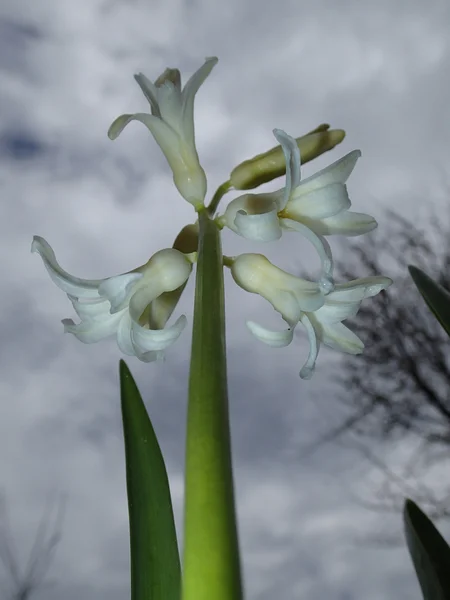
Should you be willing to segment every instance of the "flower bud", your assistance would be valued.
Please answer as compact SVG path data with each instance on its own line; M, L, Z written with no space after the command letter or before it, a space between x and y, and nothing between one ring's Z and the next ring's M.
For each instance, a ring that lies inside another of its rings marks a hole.
M254 189L262 184L270 181L285 174L286 170L285 158L280 144L270 150L243 162L233 169L230 176L230 182L235 189L242 190ZM332 149L341 142L345 136L345 132L339 129L333 130L329 130L329 125L322 124L312 131L296 139L300 152L302 165L310 161L324 153Z
M186 225L179 233L176 238L173 244L173 248L185 254L190 254L198 251L198 241L199 227L198 222Z

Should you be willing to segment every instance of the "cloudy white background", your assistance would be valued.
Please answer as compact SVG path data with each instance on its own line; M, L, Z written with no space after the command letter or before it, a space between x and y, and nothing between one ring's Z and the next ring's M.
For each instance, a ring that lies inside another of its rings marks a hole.
M38 256L30 254L31 237L38 233L51 243L63 268L81 277L103 278L135 268L157 250L171 245L180 228L193 220L192 208L178 196L165 160L147 130L139 124L132 125L113 143L105 135L112 120L123 112L146 111L146 102L132 76L142 70L153 80L168 66L180 68L185 79L210 55L220 60L196 98L197 146L212 193L238 162L273 146L272 128L279 127L296 137L325 121L348 132L342 146L303 169L306 175L357 147L363 154L348 184L355 209L381 219L386 206L421 217L440 188L436 173L447 165L449 132L450 4L445 0L416 1L298 0L259 1L175 0L2 0L0 7L0 187L1 191L0 434L0 485L9 499L11 524L19 558L24 560L49 497L62 490L68 498L62 538L49 577L51 585L34 594L35 600L117 600L129 597L128 524L118 388L118 349L112 339L89 347L62 333L61 318L73 316L68 299L51 282ZM245 318L277 323L264 301L240 291L227 277L227 324L231 413L240 535L247 599L294 599L373 600L421 597L405 547L379 550L363 540L386 529L385 517L365 511L354 500L372 468L360 457L334 444L305 459L300 450L338 417L330 366L338 357L323 350L314 379L304 383L297 374L308 350L304 339L283 350L258 345L245 328ZM184 427L190 336L188 328L161 366L127 360L148 406L167 461L179 533L182 529ZM271 261L292 270L312 258L306 244L289 236L265 249ZM248 245L225 232L223 249L230 254L249 249ZM179 308L191 318L193 285L188 286ZM401 514L392 522L400 527Z

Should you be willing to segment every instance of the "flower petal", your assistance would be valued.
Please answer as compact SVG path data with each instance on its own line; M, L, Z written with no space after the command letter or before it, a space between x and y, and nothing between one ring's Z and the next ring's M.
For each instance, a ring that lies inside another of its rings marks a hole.
M190 142L180 130L171 126L161 119L152 115L141 113L130 115L122 115L113 122L108 132L109 139L115 139L129 122L136 120L143 123L150 131L163 152L173 173L173 180L180 193L185 199L196 207L202 204L206 193L206 176L198 160L198 156L194 144Z
M149 362L155 358L146 358L147 352L163 351L175 342L181 334L186 325L187 321L185 315L181 315L172 326L159 330L153 330L147 329L134 322L132 323L131 332L131 338L137 357L144 362Z
M301 160L299 148L295 139L290 136L280 129L274 129L273 132L277 140L281 146L284 154L286 166L286 186L285 184L283 199L280 206L280 210L284 209L291 195L291 192L299 185L301 176Z
M182 120L182 101L181 92L177 85L172 82L170 78L172 73L177 70L167 69L163 75L164 81L157 86L158 102L161 118L166 123L182 137L184 137L183 123Z
M362 278L354 280L341 284L336 284L334 292L328 297L327 301L350 302L361 302L363 299L374 296L391 285L394 282L389 277L379 276L371 276L373 277Z
M308 357L299 374L302 379L311 379L315 369L315 365L320 347L320 342L314 327L309 318L306 314L302 314L301 321L305 328L309 339L310 347Z
M334 285L332 280L334 267L331 248L327 240L323 236L319 235L302 223L289 219L282 218L280 221L282 228L291 231L296 231L300 233L312 243L318 252L322 264L323 284L323 289L328 293L333 289ZM327 281L329 285L326 284Z
M66 319L62 320L64 327L64 332L73 334L80 341L87 344L94 343L106 338L116 333L117 329L125 311L121 311L112 315L110 314L103 319L90 320L75 324L72 319Z
M371 216L367 214L348 211L345 211L336 215L322 219L321 221L316 221L313 226L315 231L323 235L335 235L358 236L370 232L378 226L377 221ZM307 224L306 219L304 222Z
M133 323L128 310L126 310L124 315L122 319L119 324L117 331L117 343L120 350L126 355L131 356L135 356L136 354L132 341L131 335L132 323Z
M154 83L149 80L143 73L139 73L133 76L140 87L143 93L147 99L150 104L151 108L152 115L160 118L161 116L158 101L158 96L157 89Z
M357 335L353 333L350 329L341 323L337 323L333 324L323 324L321 332L321 341L326 345L333 349L350 354L359 354L363 352L364 344Z
M291 327L295 326L298 322L301 314L301 309L305 310L305 306L309 306L307 295L301 297L303 301L301 307L297 296L292 290L282 290L276 288L272 289L267 287L259 294L270 302L275 310L280 313L283 318Z
M111 125L108 131L108 136L111 140L115 140L129 123L133 121L138 121L145 125L153 135L156 141L161 148L170 164L169 157L174 159L178 162L181 160L177 154L180 143L180 138L177 132L159 117L145 113L136 113L134 114L124 114L118 117Z
M239 230L236 223L238 213L241 215L240 218L245 215L254 216L263 216L263 218L267 218L269 227L278 220L277 214L278 210L277 201L279 197L279 193L267 193L263 194L244 194L233 200L228 204L224 214L218 218L223 227L225 225L240 235L244 235ZM243 228L246 232L246 226L244 223ZM279 233L281 237L281 230Z
M272 264L265 256L258 254L242 254L234 259L231 268L232 277L238 285L247 291L258 294L266 299L283 317L291 326L299 321L301 311L314 311L324 304L324 297L318 284L296 277Z
M315 320L323 324L331 324L340 322L348 318L354 317L358 313L361 303L362 302L338 302L330 300L328 296L324 305L316 311L313 314Z
M251 333L260 341L270 346L278 348L287 346L292 342L295 326L289 328L282 331L274 331L267 329L260 325L252 321L247 321L246 324Z
M358 159L361 155L360 150L355 150L328 166L302 181L295 192L301 194L305 194L326 186L337 183L344 184L347 180L354 168Z
M31 248L31 252L36 252L40 255L51 278L58 287L67 294L81 298L99 298L98 289L103 280L88 280L75 277L63 270L57 261L53 250L46 240L39 236L34 236Z
M111 305L109 301L102 298L84 298L80 299L74 296L67 294L77 314L82 321L97 320L102 319L110 315L110 311Z
M258 214L249 214L242 209L237 211L234 221L234 231L246 239L253 241L261 241L265 242L277 240L281 237L282 233L277 212L277 208L275 204L273 209L266 213Z
M133 272L112 277L104 280L99 287L98 291L100 296L107 298L111 305L110 313L112 314L117 312L126 307L137 281L143 277L143 274L138 272Z
M298 220L309 219L320 219L332 216L349 209L351 204L348 194L347 187L343 184L335 183L314 190L307 193L303 193L301 185L294 190L284 212L287 217Z
M139 323L142 316L146 308L150 305L153 300L159 296L165 291L160 281L155 278L152 282L137 290L132 296L129 302L129 310L131 318L134 322Z
M205 63L192 75L184 87L181 95L182 99L182 119L184 131L184 134L187 140L194 140L194 128L193 109L195 96L203 82L204 82L218 61L218 57L209 57L205 59Z

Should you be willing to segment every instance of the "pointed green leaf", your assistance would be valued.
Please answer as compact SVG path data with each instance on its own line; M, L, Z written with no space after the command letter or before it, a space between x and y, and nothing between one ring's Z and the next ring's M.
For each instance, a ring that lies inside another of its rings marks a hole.
M181 585L180 564L168 478L162 454L155 433L138 389L126 364L121 359L120 365L121 400L126 460L126 469L130 530L131 570L131 600L179 600Z
M431 521L412 500L406 499L404 507L404 526L407 543L423 594L424 600L450 600L450 548Z
M413 280L427 304L449 336L450 334L450 293L441 286L420 269L412 265L408 265L408 269Z

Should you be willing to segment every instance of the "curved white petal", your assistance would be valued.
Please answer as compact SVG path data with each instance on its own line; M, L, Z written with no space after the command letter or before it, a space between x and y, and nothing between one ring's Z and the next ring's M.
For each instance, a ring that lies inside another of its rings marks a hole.
M218 57L208 57L203 65L193 74L184 87L181 95L182 97L182 119L185 137L193 141L194 139L194 128L193 109L195 96L202 84L218 61Z
M175 342L181 334L186 325L187 321L185 315L181 315L172 326L159 330L153 330L147 329L134 322L132 323L131 332L131 339L137 356L142 360L147 352L163 351Z
M313 318L322 324L327 324L338 323L348 318L355 317L360 307L361 302L337 302L329 299L332 294L326 298L324 306L315 311L311 318Z
M172 127L157 116L144 113L136 113L134 114L125 114L118 117L111 125L108 131L108 137L112 140L116 139L127 125L132 121L136 121L140 122L146 126L152 134L165 155L172 167L171 161L180 162L181 158L176 154L179 154L180 138L179 134Z
M238 197L233 200L228 204L224 214L220 217L220 221L236 233L242 235L237 226L236 220L239 214L240 218L245 215L256 217L262 217L262 225L267 218L268 228L277 227L278 216L277 215L278 209L277 207L278 193L270 193L268 194L245 194ZM246 223L243 226L245 232ZM281 231L278 233L281 235Z
M110 302L111 306L110 312L113 314L123 309L128 303L129 299L138 280L142 279L143 274L138 272L128 273L112 277L107 279L102 282L98 289L99 295L105 298Z
M330 291L333 287L332 283L333 271L334 267L331 249L330 245L324 237L316 233L302 223L289 219L280 218L280 223L283 229L296 231L300 233L312 243L318 252L322 265L322 272L327 281L329 281L331 285L325 288Z
M271 303L275 310L281 314L284 319L292 326L298 322L302 311L308 312L316 310L323 305L324 300L320 291L317 287L316 290L296 290L294 291L273 289L275 290L265 290L260 294Z
M296 190L296 194L310 193L314 190L336 183L345 183L353 170L359 157L361 156L360 150L354 150L337 161L302 181Z
M132 325L132 321L128 310L126 310L124 315L119 324L117 331L117 343L120 350L126 355L131 356L135 356L136 354L132 341L131 334Z
M349 211L345 211L336 215L315 222L314 227L315 231L324 235L344 235L349 237L362 235L371 231L377 227L377 222L371 215Z
M334 292L329 297L329 301L346 302L361 302L363 299L374 296L391 285L394 282L389 277L379 276L371 276L373 277L362 278L354 280L341 284L336 284Z
M322 290L318 284L312 284L315 288L305 288L302 286L298 286L294 291L299 311L309 312L313 312L319 309L323 305L324 301Z
M51 278L58 287L67 294L81 298L99 298L98 289L103 280L87 280L72 276L62 268L57 261L54 251L45 239L39 236L34 236L31 248L31 252L36 252L40 255Z
M349 209L351 205L348 193L347 188L344 184L334 183L311 191L307 193L304 193L301 185L294 190L289 201L286 206L285 214L291 218L303 220L303 218L314 219L321 219L330 217Z
M305 363L301 369L299 374L302 379L310 379L313 374L315 369L315 365L317 358L320 346L320 342L317 337L316 331L307 315L303 314L301 318L301 322L304 326L306 330L308 336L310 347L308 357Z
M280 129L274 129L273 132L277 140L281 146L284 154L286 166L286 186L285 184L283 199L280 205L280 210L284 209L286 206L293 190L299 185L301 176L301 160L299 148L295 139L290 136Z
M326 345L333 349L350 354L359 354L363 352L364 344L357 335L341 323L337 323L333 324L323 324L321 332L321 341Z
M82 321L95 320L102 319L110 315L110 308L111 306L109 301L102 298L89 298L80 299L69 294L68 297L72 304L77 314Z
M150 104L151 108L152 114L158 117L161 117L158 100L158 96L157 89L154 83L149 80L143 73L139 73L133 76L140 87L145 96Z
M116 333L118 327L124 311L112 315L110 314L103 319L84 321L76 325L72 319L66 319L62 320L64 327L64 332L73 334L80 341L87 344L94 343L106 338Z
M132 320L138 323L147 306L164 291L160 283L156 280L137 290L132 296L129 303L129 311Z
M242 209L237 211L234 221L234 231L246 239L253 241L261 241L265 242L278 240L282 234L276 206L270 212L259 214L249 214Z
M287 346L292 342L295 326L281 331L274 331L267 329L260 325L252 321L247 321L246 324L253 336L262 342L270 346L278 348Z

